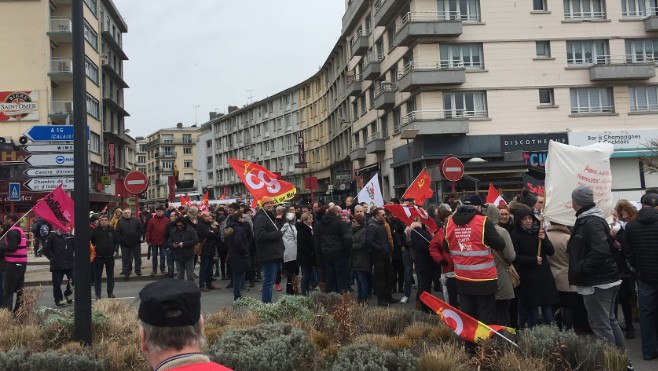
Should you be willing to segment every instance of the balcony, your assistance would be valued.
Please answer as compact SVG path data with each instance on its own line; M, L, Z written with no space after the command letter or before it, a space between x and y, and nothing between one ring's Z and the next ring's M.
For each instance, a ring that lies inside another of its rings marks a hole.
M362 31L364 30L359 30L356 35L352 38L351 45L351 50L352 56L360 56L365 55L368 50L369 46L369 42L370 30Z
M363 142L353 143L352 148L350 154L350 159L351 161L360 160L365 160L366 156L366 146L362 143Z
M385 26L389 24L391 20L395 19L398 9L406 2L403 0L377 0L374 5L374 22L376 26Z
M117 56L123 60L129 60L118 41L114 38L111 32L106 30L104 27L101 33L102 38Z
M376 56L372 51L364 58L363 65L363 76L364 80L372 80L377 78L381 75L381 71L380 64L384 57L380 54Z
M431 42L436 42L439 38L444 37L458 36L462 34L462 24L461 20L455 19L446 12L434 12L412 13L411 12L404 15L396 24L396 30L395 43L399 46L410 46L418 41Z
M111 109L116 112L119 116L130 116L130 115L123 107L123 102L115 97L107 96L104 94L103 100L103 104L104 108L107 107Z
M358 15L362 14L367 8L369 4L369 1L361 0L352 0L342 18L342 28L341 33L345 34L347 30L351 29L356 25L360 18Z
M647 9L647 12L646 17L644 21L645 32L654 32L658 31L658 8L653 8Z
M49 23L49 29L47 34L53 42L60 44L65 43L72 43L72 22L71 18L65 17L51 17Z
M128 84L125 81L122 76L116 68L112 65L105 59L102 63L102 68L103 72L115 81L119 87L124 88L129 88Z
M73 103L72 99L67 101L53 101L51 104L51 110L48 116L55 117L65 117L73 114Z
M400 74L398 86L401 91L408 92L427 87L433 87L449 85L462 85L465 81L465 69L462 61L445 60L434 62L411 62L406 65Z
M374 106L375 109L387 109L392 108L395 104L395 94L398 89L397 85L392 83L381 83L380 87L375 91L375 95Z
M347 96L356 96L362 93L362 76L357 74L351 76L347 76L347 81L346 92Z
M381 132L375 132L369 136L368 141L366 145L366 153L369 154L385 152L385 138Z
M154 156L156 157L154 158L175 158L177 157L177 153L175 152L156 152Z
M469 117L486 117L486 112L479 112L459 110L442 111L434 110L425 110L423 111L413 111L402 117L400 125L395 128L395 133L401 133L401 139L412 139L418 136L429 135L444 135L465 134L469 132Z
M630 80L646 80L656 76L655 68L655 63L653 56L643 55L635 55L631 55L618 57L604 56L599 56L590 61L592 64L589 70L590 81Z
M48 75L50 76L52 81L59 82L70 82L73 80L72 61L71 59L57 58L52 58L50 63L50 67Z

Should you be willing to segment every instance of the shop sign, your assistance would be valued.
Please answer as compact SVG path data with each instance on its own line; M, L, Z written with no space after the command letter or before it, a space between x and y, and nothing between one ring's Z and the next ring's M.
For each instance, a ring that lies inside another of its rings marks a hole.
M569 144L576 146L585 146L597 143L609 143L613 144L615 151L624 150L646 150L652 140L658 140L658 130L625 130L621 131L592 131L568 132Z
M566 133L540 133L536 134L500 135L501 145L501 151L506 152L521 151L534 152L547 151L550 140L557 141L557 142L567 144L569 139Z

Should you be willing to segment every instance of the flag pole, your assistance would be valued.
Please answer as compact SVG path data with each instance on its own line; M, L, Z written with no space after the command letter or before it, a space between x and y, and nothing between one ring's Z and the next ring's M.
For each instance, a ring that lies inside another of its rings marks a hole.
M546 203L544 200L544 205L542 206L541 213L540 221L539 226L539 232L542 232L543 228L544 220L544 213L543 215L545 204ZM543 239L538 238L538 248L537 255L538 257L541 256L542 240Z
M497 331L492 328L488 325L484 324L485 323L479 322L483 325L488 329L508 342L516 347L520 349L520 347L515 343Z
M17 222L16 222L0 236L0 240L2 240L6 236L10 229L14 227L19 224L21 220L25 218L32 210L32 208L29 210L20 217Z

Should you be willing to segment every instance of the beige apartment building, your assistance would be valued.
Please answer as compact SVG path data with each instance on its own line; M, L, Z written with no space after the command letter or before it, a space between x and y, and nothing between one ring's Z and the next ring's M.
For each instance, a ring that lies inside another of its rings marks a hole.
M168 180L171 175L176 179L175 193L192 193L197 192L197 183L200 177L197 173L196 156L198 136L200 135L200 128L195 125L185 128L181 122L175 127L161 129L147 136L146 142L142 147L146 157L146 173L149 183L149 187L147 191L147 204L152 205L160 204L167 201L170 190L168 186Z
M614 196L638 199L642 189L658 186L658 176L644 173L638 157L647 153L647 141L658 137L658 80L655 73L658 56L658 19L653 1L621 0L538 0L523 2L465 0L348 0L342 22L342 34L319 71L303 82L263 100L210 120L216 137L212 150L218 173L209 176L205 184L214 184L217 195L227 185L233 195L246 192L224 160L231 157L250 159L274 171L283 168L283 178L296 183L302 199L308 200L308 190L302 182L306 176L318 177L317 194L336 200L354 194L363 183L378 173L384 198L399 197L422 168L427 167L434 182L436 202L453 186L442 178L437 166L444 157L454 155L465 163L465 177L454 185L458 192L486 190L490 181L509 195L525 187L541 188L549 140L580 146L602 141L612 142L616 149L611 161ZM297 138L302 138L303 146L297 146L295 167L278 166L286 154L269 137L279 118L289 113L270 110L293 90L291 112L298 119Z
M73 114L72 25L70 0L32 1L0 1L0 10L3 20L0 24L0 45L5 52L0 62L0 122L4 144L3 151L18 151L19 155L25 155L23 145L44 144L29 141L25 134L34 125L72 125ZM92 210L99 210L108 203L113 207L117 200L114 187L132 167L134 152L134 140L127 135L123 118L129 114L124 110L123 89L128 87L123 78L123 61L128 59L122 48L122 36L127 30L127 25L111 0L84 0L84 20L87 124L90 130L89 143L90 175L90 201ZM5 164L1 165L2 179L16 179L29 185L29 166L21 163ZM34 194L30 201L36 201L47 189L32 189L22 186L25 195ZM5 201L7 189L5 185L0 185L0 198Z

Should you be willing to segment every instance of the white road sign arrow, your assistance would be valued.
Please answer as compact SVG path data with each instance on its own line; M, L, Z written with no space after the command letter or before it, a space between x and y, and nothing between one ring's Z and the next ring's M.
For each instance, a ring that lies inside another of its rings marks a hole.
M68 153L73 153L73 145L67 145L47 144L45 145L28 145L24 147L24 150L30 152L47 152Z
M31 177L38 177L59 176L74 176L74 168L70 167L55 167L53 168L31 168L24 171L24 174Z
M55 189L61 182L64 190L74 190L74 178L70 178L32 178L25 182L24 185L27 188L33 191L49 191Z
M70 167L74 165L74 158L72 154L34 154L29 156L26 160L27 164L33 167L60 166L66 166Z

